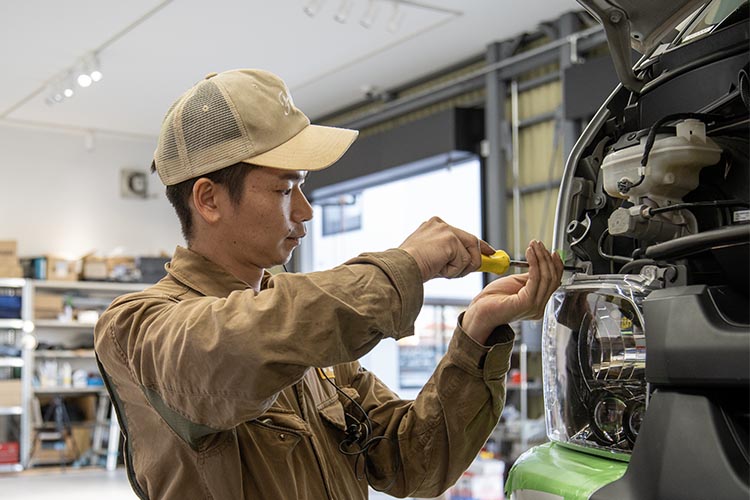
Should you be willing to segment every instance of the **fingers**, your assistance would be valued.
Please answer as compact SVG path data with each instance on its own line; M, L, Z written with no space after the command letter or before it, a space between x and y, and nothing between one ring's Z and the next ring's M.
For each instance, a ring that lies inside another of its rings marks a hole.
M496 251L491 245L483 240L479 239L479 245L481 254L486 255L491 255L495 253Z
M472 234L449 225L448 226L455 235L458 241L457 249L464 265L460 272L452 277L462 277L476 270L481 264L481 240Z
M464 276L480 267L482 254L490 254L494 252L491 246L469 233L449 225L437 217L434 217L424 223L401 244L400 248L412 255L417 263L424 281L437 277L454 278Z
M529 279L526 285L526 290L529 301L527 305L529 314L533 318L540 318L544 312L544 308L549 298L559 285L562 274L562 262L557 254L550 253L541 241L532 241L526 251L526 257L529 262Z
M529 264L528 279L525 287L527 295L533 304L536 302L540 287L541 279L541 272L536 252L534 246L534 242L532 241L527 248L525 253L526 259Z
M482 241L472 234L450 225L438 219L437 220L443 227L443 228L450 236L446 244L450 247L450 259L440 271L439 276L447 278L455 278L462 277L478 269L481 264L481 257L484 251L492 249L488 244L482 245Z
M533 241L530 245L531 254L533 254L536 265L538 269L538 281L532 295L534 298L531 312L534 318L541 317L545 306L550 296L559 286L562 273L562 263L558 255L551 253L545 248L544 244L538 241ZM529 269L531 274L532 268Z

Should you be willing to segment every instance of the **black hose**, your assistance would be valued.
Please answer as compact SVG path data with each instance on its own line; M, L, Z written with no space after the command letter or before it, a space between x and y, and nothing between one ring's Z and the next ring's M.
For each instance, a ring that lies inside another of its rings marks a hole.
M644 266L649 265L655 265L656 261L652 259L637 259L623 265L619 272L622 274L629 274L629 272L633 270L640 271Z
M597 249L598 253L601 257L617 263L626 264L634 260L632 258L614 255L610 255L605 253L602 248L603 240L609 233L608 229L605 229L600 236L597 243Z
M661 259L683 257L708 250L715 247L741 243L746 243L750 242L750 225L733 225L692 235L685 236L669 241L653 245L649 247L645 250L645 257L652 259Z

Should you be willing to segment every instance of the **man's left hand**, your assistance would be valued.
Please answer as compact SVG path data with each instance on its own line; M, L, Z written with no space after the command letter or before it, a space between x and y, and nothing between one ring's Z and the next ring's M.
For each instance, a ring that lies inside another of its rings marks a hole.
M488 285L475 297L463 316L462 327L466 333L483 346L491 332L498 326L525 319L538 319L542 317L545 306L551 295L560 285L563 268L563 264L559 255L550 253L540 241L532 241L526 251L526 258L529 263L529 271L524 274L507 276L494 281Z

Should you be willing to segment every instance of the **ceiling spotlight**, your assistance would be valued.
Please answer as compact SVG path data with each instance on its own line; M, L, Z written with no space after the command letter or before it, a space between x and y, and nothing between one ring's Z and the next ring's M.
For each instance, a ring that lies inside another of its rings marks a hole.
M92 81L94 82L98 82L102 79L103 75L98 69L94 69L89 75Z
M76 80L79 86L83 88L89 87L92 83L93 79L92 78L89 74L81 73L83 74L79 74Z
M364 15L360 20L360 24L364 27L369 29L374 23L378 12L378 2L375 0L368 0L368 5Z
M72 97L74 95L74 91L72 88L72 86L67 86L63 91L63 95L68 98Z
M309 0L303 8L304 13L311 17L313 17L318 13L324 2L324 0Z
M352 7L352 3L351 0L342 0L338 10L334 16L334 20L340 23L346 23L350 12Z

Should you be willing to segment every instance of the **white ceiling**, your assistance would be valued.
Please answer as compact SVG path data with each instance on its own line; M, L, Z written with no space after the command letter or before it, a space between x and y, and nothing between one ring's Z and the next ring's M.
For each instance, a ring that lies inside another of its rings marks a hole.
M375 0L379 13L369 30L359 24L369 1L353 0L347 23L333 21L343 0L325 0L317 15L311 18L302 11L308 0L127 0L34 0L14 1L0 1L0 55L5 73L0 94L0 124L34 125L148 136L157 135L163 115L176 97L209 72L242 67L259 67L278 73L288 83L296 104L314 119L362 100L364 87L393 88L484 52L489 43L516 36L579 6L574 0L429 0L400 3L401 25L395 33L386 29L394 7L391 0ZM46 104L50 84L58 79L83 56L98 49L103 79L59 104Z

